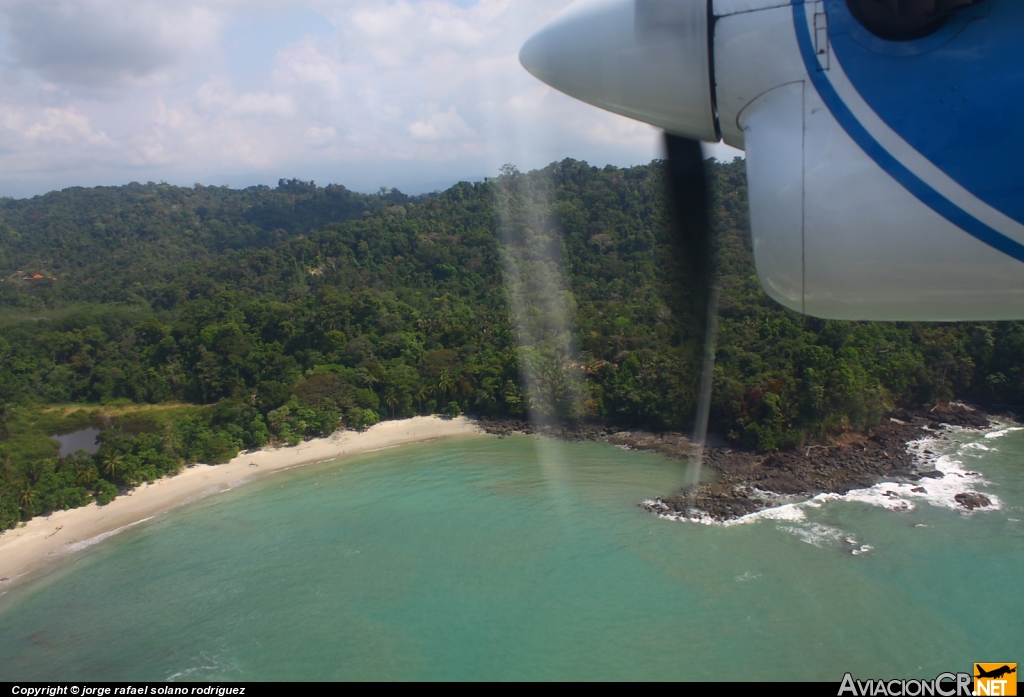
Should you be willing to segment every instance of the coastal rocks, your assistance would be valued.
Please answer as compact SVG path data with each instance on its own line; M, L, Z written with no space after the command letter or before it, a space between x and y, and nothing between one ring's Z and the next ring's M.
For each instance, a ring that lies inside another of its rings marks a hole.
M719 522L744 516L758 511L766 507L766 502L759 498L747 494L746 490L736 487L721 487L717 483L699 485L698 487L662 498L644 502L638 505L649 512L670 517L681 517L697 519L706 518Z
M811 446L792 451L778 451L762 455L729 451L713 451L705 457L705 462L719 473L730 477L744 486L779 495L812 495L825 492L843 494L855 489L869 487L881 479L915 478L916 459L905 447L905 442L921 437L921 429L906 423L883 422L868 436L831 446Z
M515 434L542 435L572 442L578 442L592 440L602 440L615 431L603 426L583 423L577 424L554 424L536 423L515 419L495 419L486 417L480 419L476 422L478 426L488 433L502 437Z
M938 405L930 410L914 410L900 409L889 416L919 427L940 427L946 425L968 428L981 429L991 427L991 422L983 412L959 403Z
M533 426L530 422L512 419L496 419L480 418L477 423L485 432L501 436L506 436L516 434L532 433Z
M991 500L984 495L976 492L965 492L954 495L954 500L968 510L974 510L977 508L983 508L991 506Z
M625 430L610 434L607 438L607 442L614 445L640 450L649 450L663 453L670 456L686 458L693 454L693 447L689 438L682 434L675 432L656 433L637 430Z
M795 450L760 453L720 447L705 447L702 462L715 473L715 481L684 489L640 505L651 512L672 517L721 521L738 518L776 504L780 497L810 497L823 493L843 495L856 490L868 489L880 482L917 482L923 479L941 480L946 475L935 469L921 471L918 456L906 444L934 435L934 431L947 424L968 428L985 428L991 425L985 414L964 405L940 405L932 410L899 410L888 415L866 435L847 433L836 444L806 446ZM637 429L618 429L592 425L537 425L522 421L480 420L480 425L486 431L500 435L515 433L541 434L566 440L597 440L625 448L658 452L670 457L688 459L694 455L693 445L687 435L676 432L655 432ZM970 492L955 495L956 502L968 510L990 506L991 502L983 495ZM894 503L887 508L898 511L899 496L891 492ZM919 494L928 493L920 486L911 490Z

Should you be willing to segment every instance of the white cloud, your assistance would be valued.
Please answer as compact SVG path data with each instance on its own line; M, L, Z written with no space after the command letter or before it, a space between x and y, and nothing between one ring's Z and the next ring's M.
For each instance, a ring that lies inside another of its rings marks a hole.
M431 114L425 119L416 121L410 124L408 129L414 139L426 141L449 141L459 139L476 139L476 134L466 124L453 105L443 112L439 112L431 105Z
M109 146L115 145L104 132L94 132L90 124L89 118L73 109L47 108L43 110L41 121L37 121L24 131L25 136L32 141L48 143L64 144L85 144Z
M210 8L182 3L100 0L5 0L0 7L6 18L9 35L7 50L17 67L33 71L46 80L58 85L99 87L134 86L168 79L168 71L214 45L221 21Z
M657 156L659 138L654 129L576 102L540 83L519 66L517 53L525 39L570 0L481 0L468 8L443 0L309 0L285 6L261 0L177 0L173 2L106 0L0 0L0 119L0 195L44 187L154 179L191 183L212 175L259 171L264 182L297 175L372 190L380 184L427 191L457 179L494 174L503 162L516 162L523 170L570 156L599 163L636 164ZM248 28L259 25L261 33L247 38Z
M305 130L305 138L308 143L314 146L322 146L330 144L336 140L337 136L336 129L332 126L328 126L323 128L312 126Z
M194 106L199 110L220 116L233 117L251 117L272 116L285 117L294 115L297 110L291 95L280 93L259 92L238 94L224 81L203 84L195 94Z

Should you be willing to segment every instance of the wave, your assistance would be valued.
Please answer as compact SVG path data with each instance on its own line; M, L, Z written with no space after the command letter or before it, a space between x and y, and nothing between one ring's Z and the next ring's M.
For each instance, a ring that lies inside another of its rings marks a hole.
M841 501L867 504L899 513L909 512L924 504L955 511L967 517L977 511L999 511L1005 506L999 497L986 491L983 495L976 487L992 484L978 472L968 469L955 455L965 451L999 451L995 448L976 442L958 443L941 434L906 443L907 449L917 457L919 471L926 473L933 470L942 476L925 476L915 482L881 482L869 488L851 490L845 494L823 493L808 499L795 501L790 498L754 489L752 493L769 502L769 506L756 512L724 521L716 520L702 512L695 516L678 512L658 500L644 501L641 506L667 520L727 527L754 523L767 520L800 524L778 526L814 546L834 545L841 542L851 546L851 553L858 555L871 550L871 545L862 545L838 529L816 523L807 523L806 509L821 508L824 503ZM984 434L985 439L998 438L1024 428L999 424L996 429ZM970 497L973 509L967 508L958 498ZM947 430L967 430L951 427Z
M1002 437L1012 432L1024 430L1024 427L1007 427L984 434L985 439L994 439Z
M133 522L110 531L105 532L91 538L75 543L67 545L60 553L65 554L73 553L94 545L127 529L136 525L152 520L156 516L151 516L146 518Z

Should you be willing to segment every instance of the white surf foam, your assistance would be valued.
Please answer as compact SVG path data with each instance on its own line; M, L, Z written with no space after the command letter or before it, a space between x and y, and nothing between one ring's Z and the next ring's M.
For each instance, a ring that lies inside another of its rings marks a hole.
M949 454L928 455L925 451L940 453L949 448L949 442L939 438L931 437L908 443L908 450L916 454L922 471L927 471L930 465L944 476L940 478L924 477L915 482L882 482L868 488L853 490L844 495L832 494L820 495L811 500L824 500L859 502L897 512L912 512L920 503L956 511L966 515L972 514L954 498L959 494L979 494L976 487L990 483L978 472L966 469L963 463ZM974 510L1002 510L1002 503L998 496L985 492L985 496L991 504Z
M993 439L1000 438L1012 432L1024 430L1024 427L1009 427L990 432L985 434L984 437L987 439Z
M194 680L210 674L223 674L240 671L237 663L231 660L226 662L221 659L222 653L201 652L190 660L194 665L171 674L166 678L166 682L175 682L180 678L187 680Z
M819 523L812 523L807 525L793 526L779 526L781 530L789 532L808 544L823 548L840 544L848 538L843 531L837 528Z
M769 520L795 522L803 521L807 518L804 509L808 502L794 502L762 509L756 512L722 522L724 526L753 523L763 520Z
M659 499L649 499L642 502L640 506L646 510L655 514L659 517L668 520L678 522L689 522L707 525L713 525L718 522L702 511L698 516L689 516L684 513L678 512L673 509L664 503Z
M129 528L153 519L155 516L151 516L131 523L88 539L68 545L60 552L64 554L76 552L96 544L117 534Z
M869 544L863 544L840 528L816 522L810 522L805 524L787 525L780 525L779 529L790 533L802 541L815 547L837 549L848 551L853 555L858 556L865 554L874 548Z
M645 501L645 507L668 520L726 527L768 520L795 523L806 521L806 509L820 508L825 502L840 501L863 503L900 513L913 511L920 504L953 510L967 516L977 511L1002 511L1003 504L999 497L987 492L982 493L991 504L970 511L954 499L959 494L979 494L976 487L991 484L978 472L967 469L954 455L969 450L992 451L996 449L977 442L961 444L940 435L931 436L907 443L908 450L917 456L920 471L935 470L942 474L941 478L923 477L915 482L882 482L868 488L853 490L843 495L827 493L817 495L810 499L796 502L767 492L755 491L758 496L770 503L787 501L735 519L718 521L704 513L694 516L678 513L659 501ZM823 540L837 540L843 534L837 529L813 523L801 525L779 527L818 547ZM983 435L987 439L999 438L1024 427L1000 425L995 430ZM861 545L851 552L859 555L871 550L871 545ZM856 546L855 542L848 539L849 544ZM966 430L952 427L947 430Z

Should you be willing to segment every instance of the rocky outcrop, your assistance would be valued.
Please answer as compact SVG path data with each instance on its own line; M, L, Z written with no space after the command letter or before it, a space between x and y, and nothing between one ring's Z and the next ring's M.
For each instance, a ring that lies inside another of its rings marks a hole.
M986 428L991 424L984 413L955 403L928 410L900 410L888 415L870 432L863 435L847 434L841 443L828 446L815 445L794 450L759 453L723 447L704 448L702 462L715 473L715 481L686 488L642 505L655 513L726 520L751 513L771 505L771 498L829 493L844 494L854 489L867 488L883 480L917 481L923 478L943 478L942 473L935 470L920 470L917 456L908 450L907 444L928 434L929 430L946 424L972 428ZM674 432L655 432L635 429L623 430L600 426L535 425L524 421L480 420L480 425L489 432L504 435L512 433L534 433L570 440L601 440L618 446L661 453L671 457L690 458L693 453L691 441L685 434ZM957 501L968 510L989 505L988 499L979 494L958 494Z
M988 428L991 424L986 414L979 410L957 403L939 405L929 410L912 410L900 409L888 416L920 427L940 427L946 425L978 429Z
M984 508L991 505L991 500L982 494L975 492L957 493L954 498L956 502L968 510L973 510L977 508Z

